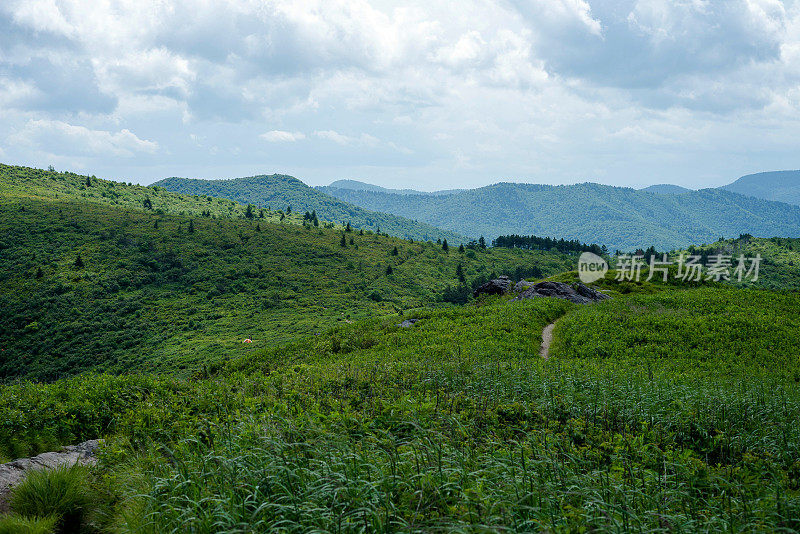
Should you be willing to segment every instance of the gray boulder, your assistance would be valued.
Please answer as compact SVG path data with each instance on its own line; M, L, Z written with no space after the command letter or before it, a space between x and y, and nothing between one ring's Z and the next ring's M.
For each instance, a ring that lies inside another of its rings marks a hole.
M545 297L564 299L577 304L587 304L607 299L611 297L600 292L581 283L571 284L556 282L545 281L540 283L527 285L523 287L514 300Z
M483 294L490 295L502 295L509 291L512 283L508 276L501 276L496 279L493 279L481 285L472 293L475 298Z

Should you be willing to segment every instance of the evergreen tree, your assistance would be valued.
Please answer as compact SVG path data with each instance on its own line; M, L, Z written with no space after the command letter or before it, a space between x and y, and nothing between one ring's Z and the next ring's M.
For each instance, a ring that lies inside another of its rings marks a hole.
M347 232L351 232L352 230L350 222L347 222L347 224L345 230Z
M391 254L393 256L398 256L399 252L396 246L395 246L392 251Z
M446 239L444 239L442 243L442 250L446 252L450 251L449 250L449 247Z
M292 206L290 205L288 205L286 211L286 213L287 215L292 213Z
M364 228L360 229L359 235L363 236L364 234L364 230L362 229Z
M393 273L393 269L391 265L388 265L386 269L386 274L388 275L392 275Z
M354 245L354 238L351 236L349 241L350 245Z
M36 277L37 279L41 279L43 276L43 272L40 266L37 269L36 273Z
M158 229L159 227L159 219L156 219L154 222L154 229Z
M82 268L84 267L84 263L82 259L80 254L79 253L76 257L74 264L75 267L78 268Z
M280 217L280 221L283 222L286 217L284 213L282 212L281 211Z
M460 283L465 283L466 279L463 270L463 266L460 264L458 264L456 270L456 275Z
M193 220L190 220L188 228L188 232L190 233L194 233L195 229L194 225Z
M483 249L487 248L486 247L486 242L484 237L482 236L481 235L478 241L478 246Z
M87 187L91 187L92 185L91 179L87 174L86 179L86 185Z
M148 196L146 197L143 202L143 207L146 209L152 209L152 203Z
M256 228L255 226L255 231L258 232L262 231L261 230L260 225L260 223L257 223Z
M315 210L312 210L312 211L311 215L314 226L317 227L319 226L319 223L317 215Z
M246 218L251 219L254 217L254 208L252 204L248 204L246 209L245 216Z
M463 254L465 252L465 248L463 244L463 243L459 245L458 251Z
M343 233L341 236L340 242L340 246L342 247L346 247L347 245L345 234Z

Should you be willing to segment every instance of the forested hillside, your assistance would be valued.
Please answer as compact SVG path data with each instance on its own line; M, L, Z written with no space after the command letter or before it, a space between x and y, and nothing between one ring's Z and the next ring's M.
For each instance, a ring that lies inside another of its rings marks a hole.
M574 259L562 254L479 248L460 252L455 246L446 251L438 244L406 241L369 232L302 225L299 215L289 224L273 211L246 217L246 207L233 202L183 196L139 187L108 183L72 174L33 173L49 181L50 192L38 190L37 181L2 175L0 213L0 344L3 348L0 378L20 376L49 380L91 369L119 372L168 370L189 373L241 352L326 329L338 323L438 303L448 285L454 286L501 272L548 275L571 267ZM125 207L138 205L149 195L155 209ZM215 218L201 214L208 211L233 215ZM253 344L241 344L244 338L252 338Z
M721 188L732 192L763 199L784 202L800 206L800 169L790 171L777 171L757 173L743 176L734 182Z
M468 241L459 230L443 230L421 222L417 222L413 214L405 218L387 213L378 213L340 200L308 186L299 180L290 176L274 174L224 180L203 180L180 178L168 178L155 183L154 187L162 187L170 191L194 195L205 195L230 199L244 203L251 203L259 207L269 207L274 210L285 209L290 205L294 211L315 211L319 217L343 224L349 223L357 227L390 234L398 237L425 240L447 239L451 243L457 244Z
M679 195L666 195L589 183L566 186L500 183L494 185L444 196L403 195L347 189L320 188L328 194L368 209L410 216L442 228L459 230L470 235L482 235L493 238L499 235L515 234L560 237L605 245L610 249L630 250L654 246L660 250L679 248L746 233L761 237L792 237L800 235L800 207L748 197L726 191L710 189L694 191Z

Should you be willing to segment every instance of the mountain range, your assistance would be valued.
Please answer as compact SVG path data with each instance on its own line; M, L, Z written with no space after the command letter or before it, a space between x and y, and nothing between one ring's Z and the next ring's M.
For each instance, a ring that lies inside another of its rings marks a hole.
M388 213L381 213L368 210L356 205L348 203L309 186L296 178L280 174L273 174L222 180L203 180L172 177L156 182L152 186L161 187L172 192L195 195L203 195L228 199L246 204L250 203L262 208L270 208L276 210L285 210L290 206L296 211L315 211L319 218L334 222L351 225L368 230L384 232L397 237L420 240L431 240L446 239L454 244L468 240L458 231L440 229L426 223Z
M444 239L456 243L483 236L488 239L509 234L548 236L604 244L611 249L630 250L652 246L663 250L716 241L720 238L749 234L761 237L794 237L800 235L800 206L789 203L795 193L800 203L800 172L787 171L746 176L727 186L696 191L669 184L656 185L641 190L590 183L557 186L503 182L480 188L426 192L407 189L391 189L352 180L339 180L330 185L313 188L293 177L284 175L265 175L227 180L203 180L171 178L153 184L171 191L220 197L274 209L284 208L290 204L297 210L314 210L322 218L386 232L401 237L420 239Z

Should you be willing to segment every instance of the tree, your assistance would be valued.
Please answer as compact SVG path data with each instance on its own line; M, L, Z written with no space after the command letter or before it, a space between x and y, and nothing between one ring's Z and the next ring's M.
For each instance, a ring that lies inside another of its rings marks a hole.
M363 227L361 230L360 228L359 235L363 236L364 234L364 232Z
M280 221L283 222L286 217L284 213L282 212L280 212Z
M292 213L292 206L290 205L288 205L286 211L286 213L287 215Z
M345 234L343 233L341 236L340 242L340 246L342 247L346 247L347 245Z
M91 179L87 174L86 179L86 185L87 187L91 187L92 185Z
M259 214L259 218L263 219L265 216L264 209L260 209Z
M456 275L460 283L464 284L466 280L465 277L462 264L458 264L456 270Z
M483 249L487 248L486 247L486 242L484 237L482 236L481 235L478 241L478 246Z
M393 256L398 256L399 252L396 246L395 246L392 251L391 254Z
M53 172L55 172L55 170L53 166L51 165L48 166L48 171Z
M193 220L190 220L188 228L188 233L194 233L195 229L194 225Z
M351 232L352 230L352 228L350 222L347 222L347 224L345 230L347 232Z
M312 211L311 215L314 226L317 227L319 226L319 221L315 210L312 210Z
M449 250L449 247L446 239L444 239L442 243L442 250L446 252L450 251Z
M458 251L463 254L465 252L465 248L463 244L463 243L459 245Z
M254 216L254 207L252 204L248 204L246 209L245 216L248 219L252 219Z
M261 230L260 225L260 223L257 223L256 228L255 226L255 231L258 232L262 231Z
M386 274L388 275L392 275L393 273L393 269L391 265L388 265L386 269Z
M354 245L354 238L351 236L349 240L350 245Z
M77 268L82 268L84 267L84 263L82 259L80 254L78 254L74 262L74 266Z
M146 209L153 209L151 200L148 198L150 197L146 197L143 202L143 207Z
M37 268L36 275L36 279L41 279L43 276L43 272L40 266Z
M154 229L158 229L159 227L159 219L156 219L154 222L154 226L153 224Z

